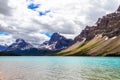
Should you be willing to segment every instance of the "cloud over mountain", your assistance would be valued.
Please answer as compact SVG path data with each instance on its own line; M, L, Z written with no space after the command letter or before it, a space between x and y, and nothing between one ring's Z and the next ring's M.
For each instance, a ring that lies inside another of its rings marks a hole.
M93 25L97 19L98 18L107 13L112 12L119 6L120 1L118 0L109 0L109 3L108 0L85 0L4 0L0 0L0 32L7 32L10 34L8 35L2 35L3 38L3 36L5 37L2 41L2 43L9 42L9 39L15 40L17 38L22 38L31 43L32 44L36 45L36 43L40 43L49 39L49 37L45 34L46 32L51 34L55 32L59 32L67 37L75 36L79 33L80 33L83 28L87 25ZM31 9L28 8L30 7ZM0 36L1 38L1 34Z

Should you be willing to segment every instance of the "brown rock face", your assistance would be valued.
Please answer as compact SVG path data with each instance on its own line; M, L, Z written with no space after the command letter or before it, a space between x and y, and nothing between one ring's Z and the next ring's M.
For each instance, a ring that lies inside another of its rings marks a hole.
M87 27L83 30L82 31L75 39L75 41L80 41L84 38L88 39L86 40L91 40L94 36L95 38L95 35L99 34L103 34L103 36L113 37L116 36L120 35L120 13L118 12L117 13L115 12L113 13L107 14L107 15L102 17L101 19L100 17L96 23L96 26L85 26ZM120 5L119 8L116 10L119 11L120 11Z
M120 5L119 8L118 7L117 11L120 11Z

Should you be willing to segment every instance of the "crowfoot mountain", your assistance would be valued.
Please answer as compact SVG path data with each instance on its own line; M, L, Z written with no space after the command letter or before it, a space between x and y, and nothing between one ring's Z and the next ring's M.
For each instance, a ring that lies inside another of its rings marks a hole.
M104 16L103 17L98 19L98 21L97 21L95 26L85 26L87 27L83 30L82 31L78 36L74 39L76 43L84 41L83 43L75 47L74 48L70 47L66 50L62 51L58 53L57 54L57 55L74 56L117 56L119 55L120 57L120 5L119 8L113 13L108 14ZM76 45L75 43L73 46ZM85 38L85 42L84 40Z

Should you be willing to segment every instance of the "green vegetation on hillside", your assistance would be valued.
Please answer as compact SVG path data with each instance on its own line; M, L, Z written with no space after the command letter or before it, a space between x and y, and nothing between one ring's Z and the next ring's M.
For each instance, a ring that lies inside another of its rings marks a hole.
M120 36L116 37L117 38L113 38L105 39L108 37L102 37L98 36L93 39L87 42L86 42L82 45L73 50L72 50L65 52L58 53L57 55L68 56L120 56Z

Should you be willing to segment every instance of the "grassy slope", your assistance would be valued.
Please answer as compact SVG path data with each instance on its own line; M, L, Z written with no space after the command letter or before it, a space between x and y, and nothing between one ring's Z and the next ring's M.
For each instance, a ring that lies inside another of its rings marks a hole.
M66 49L61 51L55 55L61 56L62 55L66 55L66 54L76 50L78 48L82 46L85 41L84 39L83 41L75 43L75 44Z
M79 46L79 47L72 49L71 47L71 51L69 48L69 51L59 53L56 55L71 56L100 56L115 55L120 55L120 37L119 35L116 39L115 37L113 38L107 39L107 37L101 37L101 35L97 36L93 39L91 41L87 42L82 45Z

